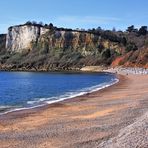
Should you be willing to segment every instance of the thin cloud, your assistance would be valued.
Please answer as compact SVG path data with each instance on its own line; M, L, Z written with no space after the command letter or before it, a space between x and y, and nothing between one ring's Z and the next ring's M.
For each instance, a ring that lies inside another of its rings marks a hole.
M60 16L62 17L58 17L57 20L58 22L67 23L76 23L85 24L83 23L92 24L101 24L112 23L121 21L121 19L113 17L100 17L86 16L82 17L74 16Z

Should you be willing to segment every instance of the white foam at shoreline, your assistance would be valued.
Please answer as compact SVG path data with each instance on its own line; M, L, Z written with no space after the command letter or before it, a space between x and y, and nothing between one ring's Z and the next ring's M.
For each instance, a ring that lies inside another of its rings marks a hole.
M32 109L39 107L46 106L44 105L51 104L59 102L70 99L84 95L90 93L101 90L102 89L106 88L115 84L119 82L119 79L115 78L113 80L112 78L110 83L105 83L107 82L94 86L83 89L78 92L73 92L67 93L64 95L58 97L44 98L40 98L39 100L33 101L28 101L27 103L32 105L36 103L41 103L38 105L33 106L29 107L25 107L13 109L2 113L0 113L0 115L2 115L17 111Z
M26 103L30 104L39 103L43 102L44 104L44 102L48 104L50 104L61 101L69 99L80 96L90 93L97 91L110 86L118 82L120 80L116 79L112 79L112 82L110 83L103 83L98 85L83 89L78 92L73 92L67 93L64 95L59 96L57 97L45 98L41 98L37 100L33 101L29 101Z

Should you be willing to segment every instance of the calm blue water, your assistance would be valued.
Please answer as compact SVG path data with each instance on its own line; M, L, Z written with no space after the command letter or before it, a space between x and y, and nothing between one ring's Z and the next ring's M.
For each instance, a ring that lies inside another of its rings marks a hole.
M100 89L105 86L110 85L116 81L118 81L117 80L114 75L102 73L89 74L79 73L51 73L19 72L0 72L0 109L7 108L7 109L37 106L37 105L54 102L54 101L61 100L84 94L88 92L90 92L94 90Z

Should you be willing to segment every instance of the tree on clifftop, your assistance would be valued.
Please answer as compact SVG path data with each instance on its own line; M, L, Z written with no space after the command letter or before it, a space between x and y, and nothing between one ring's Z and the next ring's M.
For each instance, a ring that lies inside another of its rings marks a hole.
M53 28L53 24L51 22L49 25L49 29L52 29Z
M129 32L133 32L134 30L134 25L132 25L128 27L126 31Z
M24 24L27 25L32 25L32 22L30 21L28 21Z
M138 32L139 35L146 35L147 33L147 26L141 26L141 27Z

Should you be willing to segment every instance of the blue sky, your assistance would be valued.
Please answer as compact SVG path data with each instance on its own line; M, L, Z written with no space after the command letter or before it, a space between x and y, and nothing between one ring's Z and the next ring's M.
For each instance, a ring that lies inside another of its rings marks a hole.
M49 24L50 22L59 27L78 28L82 28L86 29L91 28L96 28L99 26L105 29L112 29L114 26L118 31L119 29L123 30L127 28L128 26L133 24L137 27L144 25L148 25L148 0L1 0L0 5L0 33L6 33L9 26L13 25L22 24L29 20L32 21L34 20L38 22L42 21Z

